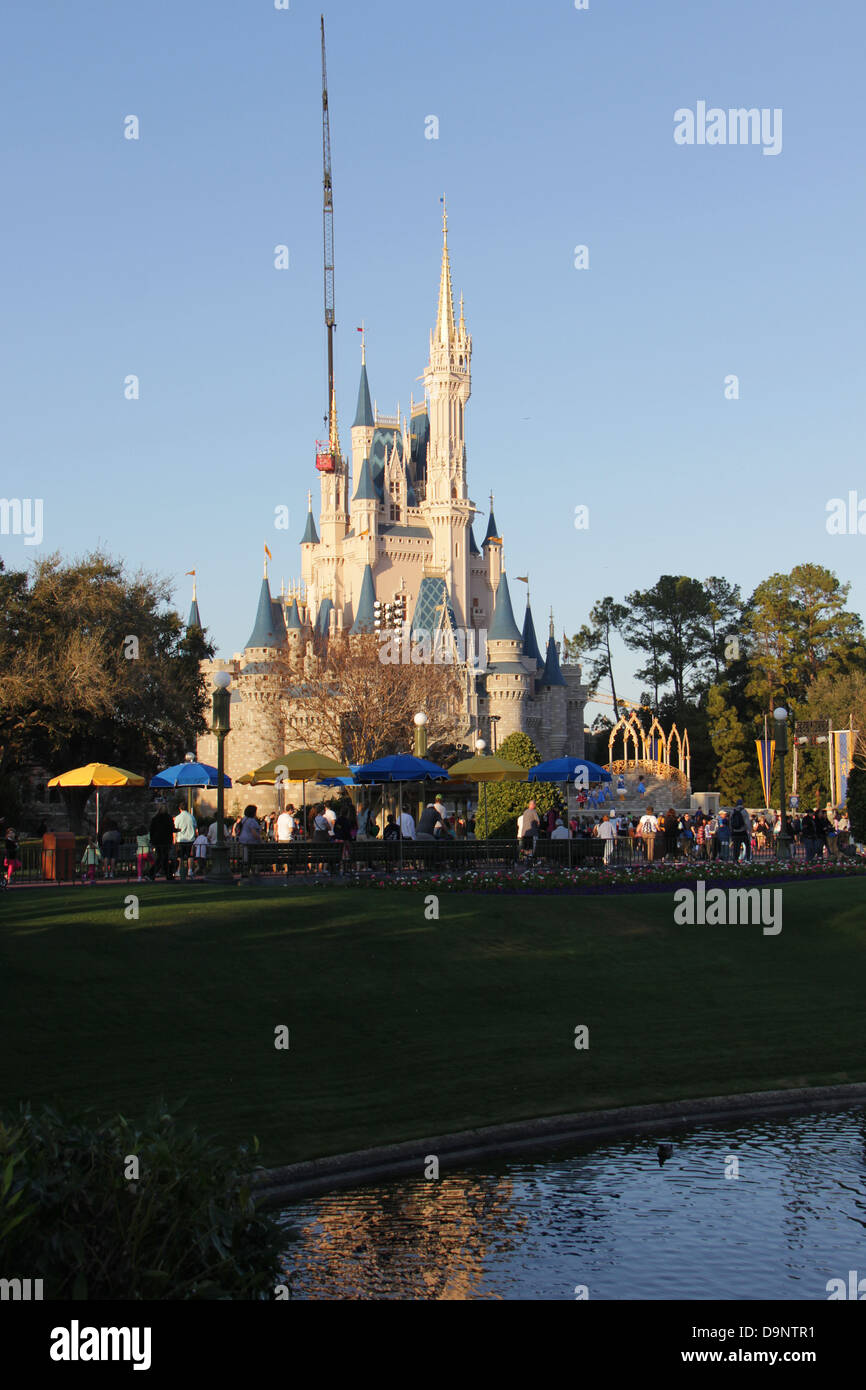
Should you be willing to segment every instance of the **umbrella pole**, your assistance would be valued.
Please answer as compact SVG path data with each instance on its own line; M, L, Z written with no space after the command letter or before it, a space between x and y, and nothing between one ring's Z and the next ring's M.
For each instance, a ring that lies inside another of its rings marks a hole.
M305 779L302 779L302 838L307 839L307 834L306 800L305 797Z
M100 816L99 814L100 808L99 789L97 786L96 791L96 837L98 843L99 833Z
M400 849L399 854L401 871L403 864L403 844L402 821L402 782L398 784L398 794L399 814L398 821L400 829L400 834L399 841Z

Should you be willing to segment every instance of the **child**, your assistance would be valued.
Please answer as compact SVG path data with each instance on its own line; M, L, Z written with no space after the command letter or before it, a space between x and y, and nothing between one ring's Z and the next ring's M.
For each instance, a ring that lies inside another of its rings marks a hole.
M97 866L102 862L102 855L97 842L94 836L90 836L82 856L81 864L85 872L85 882L93 884L95 878Z
M14 872L22 867L18 857L18 843L15 829L10 826L6 833L4 853L5 881L6 887L11 886Z
M136 856L137 864L137 879L140 883L143 879L143 870L149 866L152 858L150 836L143 826L140 826L136 833L137 852Z
M208 852L209 844L208 836L204 829L200 828L193 843L194 862L198 867L198 872L199 876L204 876L206 868L206 860Z

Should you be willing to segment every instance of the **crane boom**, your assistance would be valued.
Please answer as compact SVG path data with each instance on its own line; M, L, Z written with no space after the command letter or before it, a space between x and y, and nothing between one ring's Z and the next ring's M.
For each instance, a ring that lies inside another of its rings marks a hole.
M323 134L323 191L324 291L325 322L327 333L328 365L328 405L329 441L335 439L333 413L334 408L334 365L333 334L335 326L333 203L329 116L324 21L321 15L322 84Z

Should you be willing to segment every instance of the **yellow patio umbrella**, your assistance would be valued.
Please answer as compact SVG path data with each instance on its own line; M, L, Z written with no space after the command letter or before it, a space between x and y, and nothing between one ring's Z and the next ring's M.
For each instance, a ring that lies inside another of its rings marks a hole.
M48 781L48 787L91 787L96 789L96 833L99 834L99 791L100 787L143 786L147 784L144 777L121 768L99 763L91 763L56 776Z
M450 778L456 781L485 783L484 805L485 839L488 831L486 789L486 782L508 781L523 782L528 781L528 770L507 759L488 754L475 756L461 760L452 765L448 770Z
M306 833L306 811L305 788L306 780L318 780L323 777L332 778L341 777L352 778L352 772L349 766L308 748L300 748L275 757L256 769L236 779L237 783L248 785L274 785L287 781L302 781L304 835Z

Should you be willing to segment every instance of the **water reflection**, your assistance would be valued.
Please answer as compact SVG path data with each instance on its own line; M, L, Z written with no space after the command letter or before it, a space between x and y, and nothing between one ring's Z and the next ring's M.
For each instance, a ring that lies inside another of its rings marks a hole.
M586 1285L591 1299L826 1299L826 1281L856 1268L866 1275L866 1170L863 1109L859 1108L745 1125L728 1130L702 1126L673 1135L673 1153L659 1165L657 1135L537 1159L485 1164L427 1181L421 1178L333 1192L286 1209L285 1221L302 1229L301 1238L288 1243L284 1266L295 1297L310 1299L573 1299L577 1285Z

